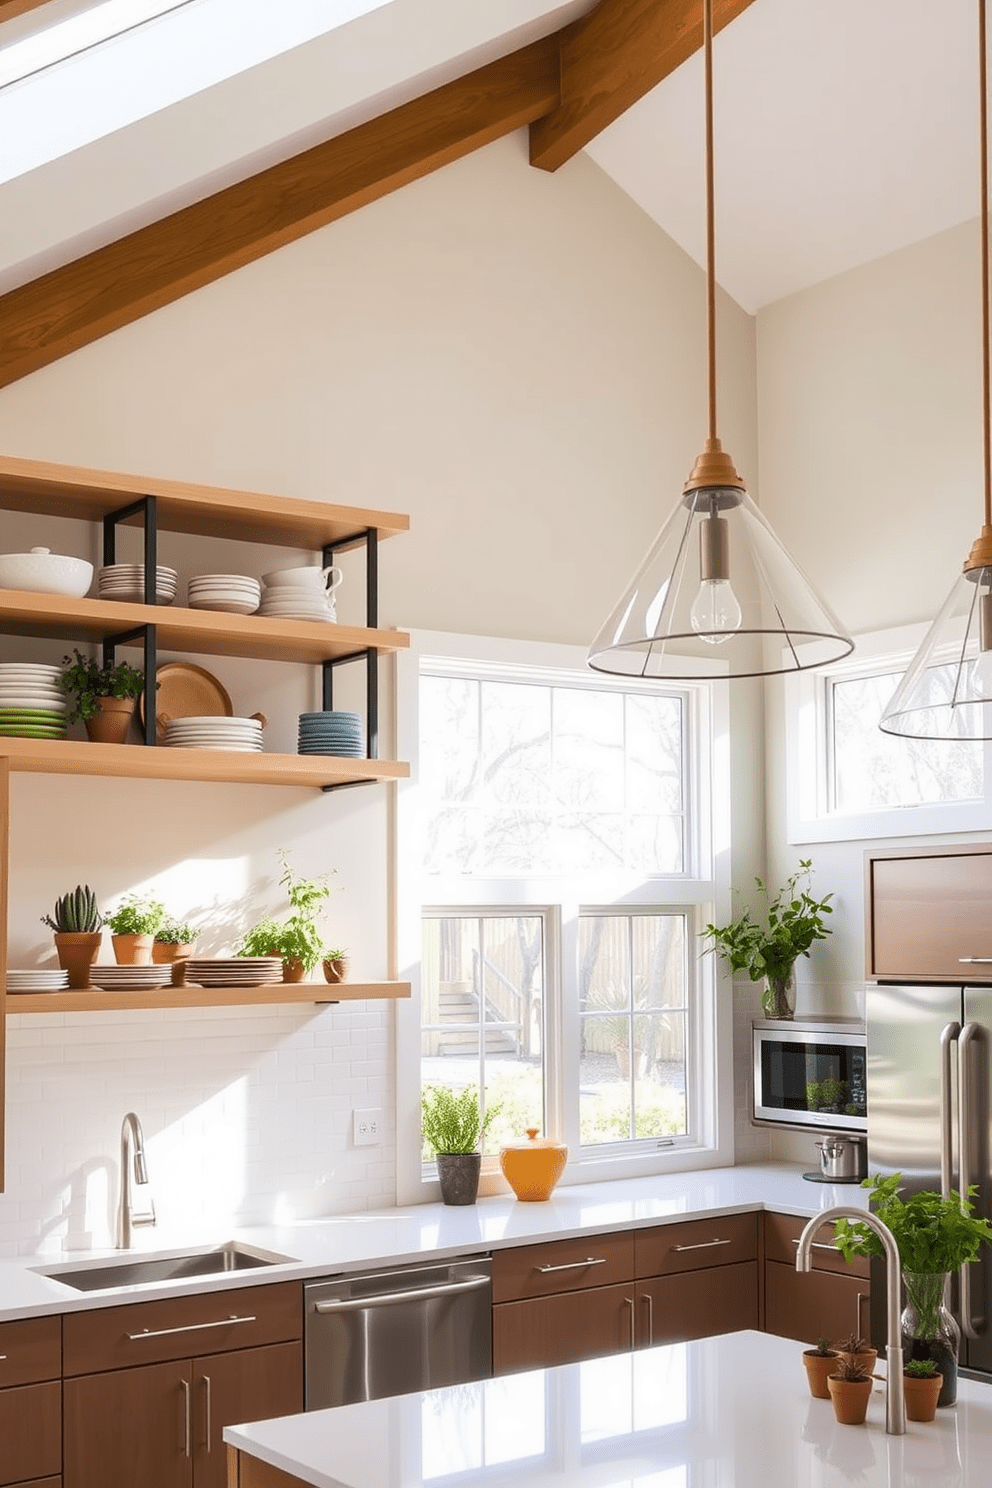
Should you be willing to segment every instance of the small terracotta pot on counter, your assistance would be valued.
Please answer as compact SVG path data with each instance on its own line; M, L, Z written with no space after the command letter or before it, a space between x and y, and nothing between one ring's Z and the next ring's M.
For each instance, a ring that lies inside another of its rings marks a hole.
M810 1395L814 1398L826 1400L830 1398L827 1380L837 1367L838 1354L832 1350L826 1354L821 1354L815 1349L804 1350L802 1357L806 1371Z
M102 932L56 932L54 939L60 967L68 972L69 987L76 990L89 988L91 984L90 975L92 966L96 962L102 941Z
M912 1376L904 1374L903 1379L906 1414L907 1419L918 1422L930 1422L935 1419L938 1399L943 1383L943 1376L939 1373L929 1377Z
M564 1170L568 1155L568 1146L550 1138L539 1138L537 1128L528 1128L527 1134L528 1141L508 1144L500 1150L500 1168L519 1201L545 1201L549 1199Z
M837 1421L841 1424L859 1425L864 1423L869 1400L873 1386L873 1380L869 1378L858 1381L843 1380L832 1374L828 1379L828 1387Z
M121 965L149 965L153 961L154 937L150 934L116 933L111 935L116 964Z

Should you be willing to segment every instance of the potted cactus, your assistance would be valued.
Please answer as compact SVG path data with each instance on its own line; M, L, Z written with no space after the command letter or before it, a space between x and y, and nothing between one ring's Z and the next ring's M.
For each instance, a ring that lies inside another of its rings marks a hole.
M41 920L53 929L56 951L60 966L69 973L69 987L76 989L84 989L90 986L90 971L97 958L102 940L101 927L103 922L94 891L88 886L77 885L75 889L56 899L53 915L43 915Z

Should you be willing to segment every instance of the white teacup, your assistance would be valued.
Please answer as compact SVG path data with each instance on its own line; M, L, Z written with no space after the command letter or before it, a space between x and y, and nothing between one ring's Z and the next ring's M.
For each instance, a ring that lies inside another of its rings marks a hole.
M343 572L338 567L317 568L308 566L275 571L262 575L263 583L270 588L294 588L331 594L339 586L343 579Z

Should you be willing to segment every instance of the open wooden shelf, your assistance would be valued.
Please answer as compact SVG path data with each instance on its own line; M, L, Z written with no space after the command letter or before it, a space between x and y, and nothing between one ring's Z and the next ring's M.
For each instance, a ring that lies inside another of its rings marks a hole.
M158 647L162 650L312 664L348 655L367 647L390 653L409 647L409 635L399 631L307 621L285 620L164 606L158 606L0 589L0 633L102 642L106 637L147 624L155 624ZM125 644L140 648L140 639Z
M285 983L255 988L212 988L167 986L159 989L131 991L107 991L94 987L86 990L23 994L7 992L6 1014L85 1012L200 1007L332 1003L355 1000L408 998L411 994L411 983L397 981L329 983L312 981L300 983Z
M409 518L402 514L193 484L4 456L0 456L0 510L14 510L96 521L142 497L153 496L157 499L157 524L160 530L315 550L341 543L359 532L373 527L380 540L409 531Z
M407 779L411 769L407 762L322 755L284 754L95 743L83 740L38 740L0 736L0 758L7 758L12 772L102 776L196 782L289 786L317 789L327 786Z

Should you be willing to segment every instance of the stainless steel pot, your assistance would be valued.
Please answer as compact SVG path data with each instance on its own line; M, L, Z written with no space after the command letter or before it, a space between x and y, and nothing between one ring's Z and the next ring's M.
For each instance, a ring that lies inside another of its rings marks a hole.
M819 1151L821 1172L824 1178L840 1181L852 1181L864 1178L867 1174L867 1156L865 1139L861 1136L835 1135L815 1144Z

